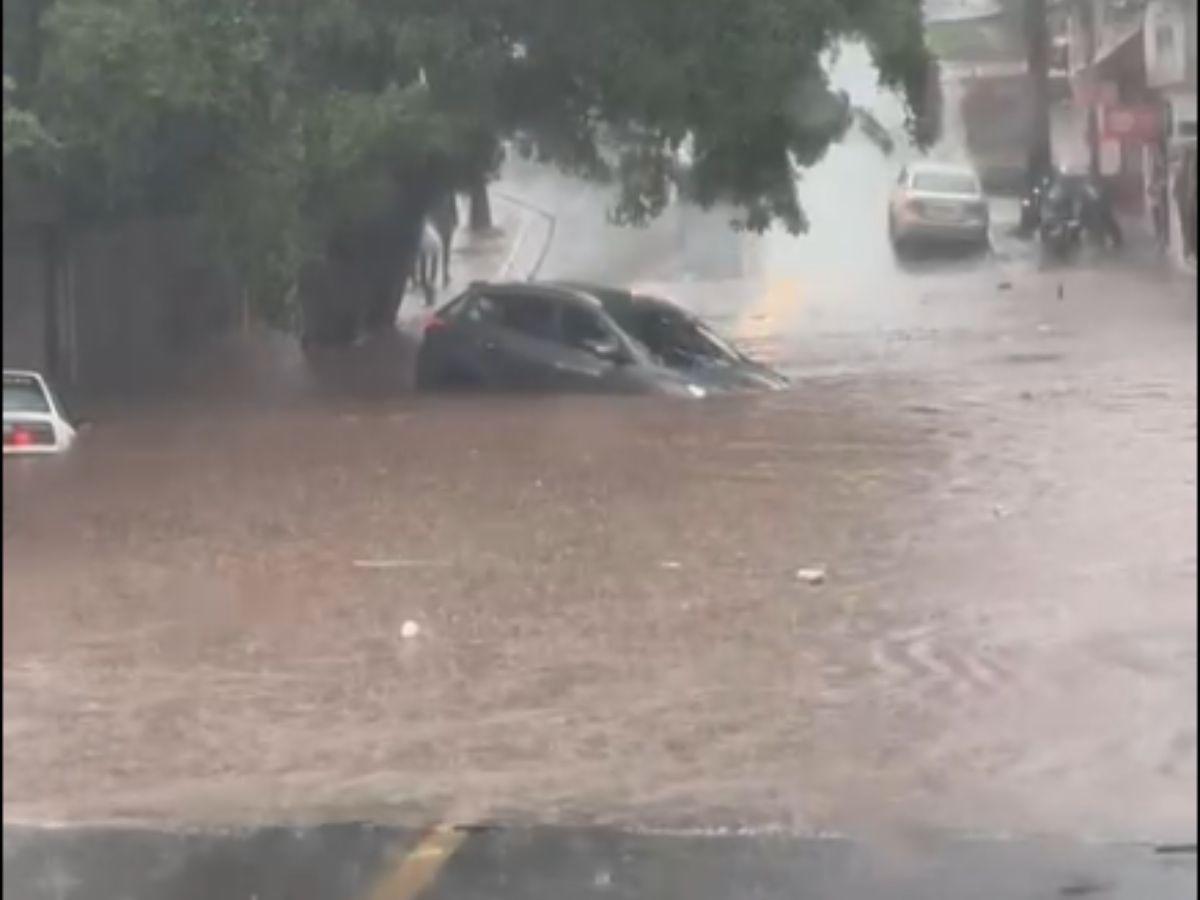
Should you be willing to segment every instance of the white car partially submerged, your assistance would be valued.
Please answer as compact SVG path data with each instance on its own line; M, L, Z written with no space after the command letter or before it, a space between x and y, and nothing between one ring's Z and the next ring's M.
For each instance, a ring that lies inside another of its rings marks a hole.
M61 403L40 374L32 371L5 369L3 375L3 455L32 455L61 453L68 449L76 438L76 430L69 422Z
M893 247L900 253L917 243L969 245L981 250L989 245L989 216L988 203L977 174L970 168L962 165L930 162L918 162L902 169L889 201L888 228Z

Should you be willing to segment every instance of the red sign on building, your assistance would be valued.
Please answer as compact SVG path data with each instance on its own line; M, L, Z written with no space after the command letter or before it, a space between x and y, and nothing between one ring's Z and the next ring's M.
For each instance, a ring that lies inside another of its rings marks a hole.
M1102 119L1102 133L1104 138L1125 141L1153 142L1161 137L1163 124L1159 109L1149 106L1117 105L1104 107Z
M1071 86L1074 102L1081 107L1085 107L1097 105L1108 106L1116 104L1118 95L1116 84L1110 81L1099 81L1094 75L1084 72L1072 79Z

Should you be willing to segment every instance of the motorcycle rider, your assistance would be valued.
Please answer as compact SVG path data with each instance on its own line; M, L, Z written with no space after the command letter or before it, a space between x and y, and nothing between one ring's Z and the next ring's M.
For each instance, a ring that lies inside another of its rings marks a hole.
M1053 170L1047 176L1042 188L1042 215L1044 219L1054 215L1064 218L1074 218L1082 213L1082 194L1077 181L1066 173L1058 170Z
M1021 199L1020 218L1018 228L1018 234L1024 237L1032 235L1040 225L1045 208L1046 195L1054 180L1054 170L1052 168L1043 174L1033 173L1027 177L1027 186L1024 194Z
M1115 216L1108 190L1098 176L1090 172L1055 170L1050 177L1050 182L1043 194L1043 215L1061 216L1065 218L1075 218L1094 236L1116 249L1123 245L1123 233Z
M1123 233L1115 215L1110 193L1106 184L1094 173L1089 173L1085 179L1085 224L1102 239L1106 239L1114 250L1121 248L1124 242Z

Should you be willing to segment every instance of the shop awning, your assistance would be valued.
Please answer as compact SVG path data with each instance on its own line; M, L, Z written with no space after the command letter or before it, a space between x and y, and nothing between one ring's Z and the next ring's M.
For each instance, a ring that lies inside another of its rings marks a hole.
M1102 46L1098 46L1092 66L1101 70L1121 65L1123 60L1136 53L1140 59L1143 52L1143 19L1140 15L1137 19L1126 24L1120 29L1111 34Z

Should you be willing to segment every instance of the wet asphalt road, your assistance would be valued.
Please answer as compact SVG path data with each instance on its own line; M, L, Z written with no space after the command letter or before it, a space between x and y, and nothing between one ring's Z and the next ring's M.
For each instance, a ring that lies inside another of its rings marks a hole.
M364 820L421 828L435 821L683 829L730 825L851 836L868 853L914 834L1022 835L1055 878L1065 874L1040 836L1108 841L1087 864L1160 872L1131 842L1195 842L1196 330L1194 290L1138 254L1050 270L999 226L992 255L897 264L885 242L883 198L899 164L852 135L802 185L814 232L806 238L733 236L722 214L674 209L644 232L603 226L604 194L529 165L510 165L505 188L554 213L559 233L542 273L651 286L696 310L797 382L784 394L694 404L611 398L440 398L407 393L404 342L375 351L389 366L373 391L326 389L288 344L271 345L245 369L236 355L189 398L108 410L69 461L4 465L5 853L21 824L113 821L206 824ZM470 839L449 861L445 896L558 896L610 857L618 884L622 837L558 872L556 838L540 831L532 847L508 848L510 887L497 889L486 861L504 835ZM746 849L772 856L758 896L793 896L801 851ZM1004 886L1019 890L1009 846L990 841L966 870L1008 870ZM881 895L823 856L829 896ZM688 846L674 875L686 878L734 846ZM344 859L370 867L372 838L350 836ZM86 842L70 858L71 870L108 855ZM655 878L653 859L632 861L628 878ZM662 896L705 897L696 882L663 889ZM1167 876L1195 891L1194 863ZM796 578L799 567L825 568L820 586ZM33 841L16 859L33 860L54 844ZM1166 888L1110 896L1176 896ZM732 895L713 873L709 896Z
M426 900L551 900L566 898L727 900L734 897L761 900L927 900L1035 900L1039 898L1094 897L1109 900L1183 900L1196 896L1195 850L1132 845L1098 846L960 840L934 844L917 842L880 849L840 839L798 839L784 836L624 834L586 829L483 829L448 838L456 848L419 895ZM5 834L4 894L24 900L126 900L297 900L405 900L419 881L413 861L439 844L438 837L390 828L349 824L302 830L278 828L257 831L166 835L145 830L30 834L14 828Z

